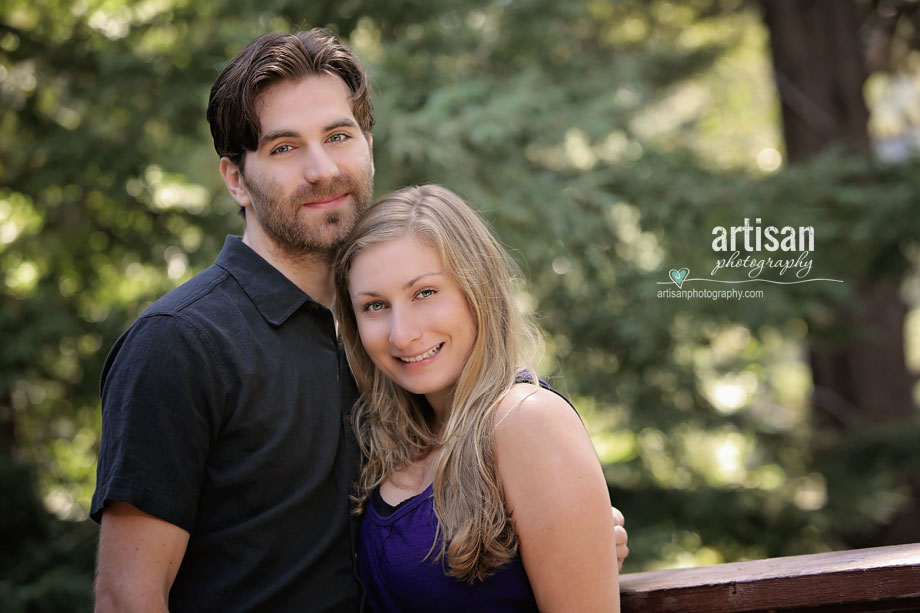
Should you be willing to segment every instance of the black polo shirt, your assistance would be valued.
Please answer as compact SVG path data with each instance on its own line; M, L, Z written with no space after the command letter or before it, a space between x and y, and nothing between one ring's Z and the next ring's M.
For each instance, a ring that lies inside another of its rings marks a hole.
M98 521L107 502L124 501L190 532L187 551L170 594L170 611L187 611L345 611L358 609L360 592L353 570L348 494L357 468L357 449L343 418L355 399L354 385L337 338L331 312L310 298L238 238L229 236L215 264L153 304L118 340L108 356L102 375L102 437L91 516Z

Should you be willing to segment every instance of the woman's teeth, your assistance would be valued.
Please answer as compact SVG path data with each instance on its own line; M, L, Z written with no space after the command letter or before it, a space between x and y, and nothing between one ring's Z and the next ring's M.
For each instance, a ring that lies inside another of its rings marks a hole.
M428 351L424 353L414 357L409 358L399 357L400 360L406 363L412 363L417 362L432 356L436 354L440 349L444 343L440 343Z

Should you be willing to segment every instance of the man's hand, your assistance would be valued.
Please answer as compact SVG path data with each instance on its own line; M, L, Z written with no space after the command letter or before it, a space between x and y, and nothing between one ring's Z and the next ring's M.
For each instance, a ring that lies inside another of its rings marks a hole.
M625 526L625 518L621 512L615 507L611 507L615 528L616 551L618 566L618 570L622 570L623 563L629 553L628 542L628 535Z

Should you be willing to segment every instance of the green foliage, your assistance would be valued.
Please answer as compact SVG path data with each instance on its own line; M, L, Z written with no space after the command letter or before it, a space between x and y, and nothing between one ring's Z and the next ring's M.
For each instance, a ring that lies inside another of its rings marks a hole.
M0 458L0 485L7 494L0 507L1 526L5 555L0 563L0 598L5 610L14 613L66 613L77 610L90 610L92 605L90 588L93 577L93 559L97 530L90 522L65 522L50 515L43 507L35 492L33 471L23 466L11 463L7 458Z
M0 598L24 610L52 610L57 598L83 598L91 579L90 525L53 520L39 509L39 498L62 517L83 518L92 487L99 422L98 379L106 350L149 302L212 262L226 234L241 231L235 205L224 192L203 114L210 85L225 61L261 32L326 25L347 39L368 65L375 83L377 194L404 184L435 181L451 186L481 210L524 267L529 295L549 341L546 369L584 415L603 459L614 502L630 519L631 569L809 552L839 546L839 534L887 521L901 505L916 425L890 432L854 430L815 440L802 347L806 333L820 326L830 338L849 333L836 316L856 284L810 284L767 289L763 299L731 302L657 300L656 294L671 267L707 274L714 264L711 229L761 217L766 224L816 227L815 273L836 279L903 279L915 268L920 182L917 161L893 167L832 152L808 165L765 175L752 162L767 146L781 150L760 17L727 2L493 0L368 2L67 2L8 0L0 10L0 239L0 457L14 457L36 467L39 497L17 468L9 506L0 508L4 532L16 536L17 573L3 574ZM739 394L735 402L718 400L726 388Z

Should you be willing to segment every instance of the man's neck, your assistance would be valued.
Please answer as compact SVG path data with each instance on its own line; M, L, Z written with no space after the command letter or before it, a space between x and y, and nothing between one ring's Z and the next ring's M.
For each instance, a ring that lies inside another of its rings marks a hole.
M281 249L263 233L252 231L247 227L242 237L242 241L313 299L327 308L331 308L334 293L332 263L332 255L306 254L294 256Z

